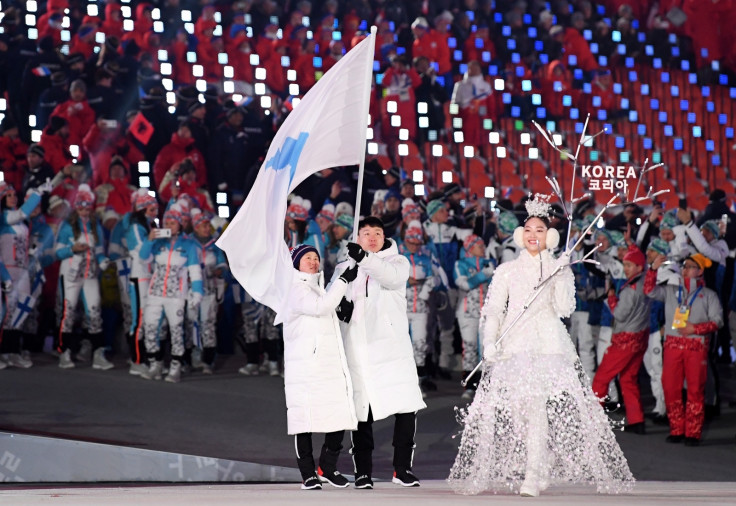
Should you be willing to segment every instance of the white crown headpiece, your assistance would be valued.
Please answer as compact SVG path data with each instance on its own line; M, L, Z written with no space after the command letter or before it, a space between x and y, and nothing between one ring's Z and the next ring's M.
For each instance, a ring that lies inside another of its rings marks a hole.
M551 195L536 193L533 199L531 198L525 203L526 210L529 217L538 217L549 218L551 207L550 201ZM529 193L530 198L533 194Z

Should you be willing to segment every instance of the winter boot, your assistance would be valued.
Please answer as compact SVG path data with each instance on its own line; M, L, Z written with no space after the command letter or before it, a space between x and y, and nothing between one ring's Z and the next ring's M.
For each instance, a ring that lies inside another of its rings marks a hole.
M140 373L140 377L147 380L162 380L163 361L151 359L148 369L141 374Z
M166 382L177 383L181 381L182 366L182 362L178 359L172 359L169 367L169 371L165 379Z
M279 376L280 374L279 363L275 361L269 361L268 364L268 371L270 376Z
M87 339L81 340L81 345L78 352L77 352L75 357L77 361L84 362L89 362L92 358L92 349L93 349L91 341Z
M70 369L75 367L75 364L71 357L71 350L69 349L64 350L59 357L59 362L58 366L63 369Z
M108 370L113 368L114 364L108 360L105 356L105 347L99 347L94 351L93 356L93 369L102 370Z
M243 375L250 376L255 376L259 375L260 370L259 369L259 364L255 363L249 363L239 369L238 372Z

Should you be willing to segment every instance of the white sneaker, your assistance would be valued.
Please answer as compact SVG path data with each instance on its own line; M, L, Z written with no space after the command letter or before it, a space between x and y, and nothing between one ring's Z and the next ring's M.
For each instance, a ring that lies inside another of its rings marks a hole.
M163 361L153 361L145 371L141 375L140 373L141 378L148 380L162 380Z
M102 346L94 351L93 358L93 364L91 368L101 370L108 370L114 367L113 363L106 359L105 354L105 350Z
M131 363L129 369L129 374L137 376L142 376L147 370L148 372L148 367L144 364L143 363L139 364Z
M30 359L26 359L19 354L12 353L2 355L2 360L8 365L6 366L21 368L28 368L32 367L33 363Z
M213 368L211 365L204 363L203 362L202 369L202 373L206 375L212 375L213 373Z
M249 363L239 369L238 372L243 375L250 376L255 376L259 375L260 369L258 364L253 363Z
M71 357L71 351L69 348L59 355L59 362L58 366L63 369L70 369L75 367L75 363L73 361Z
M8 367L8 365L1 357L0 359L0 370L4 369Z
M169 371L165 379L166 382L174 383L178 383L181 379L181 375L182 367L181 363L177 361L172 361L169 367Z
M79 352L77 353L75 357L78 361L83 362L89 362L92 358L92 345L90 341L85 339L86 340L82 340Z
M279 363L274 361L269 361L268 364L268 371L270 376L279 376L280 374Z

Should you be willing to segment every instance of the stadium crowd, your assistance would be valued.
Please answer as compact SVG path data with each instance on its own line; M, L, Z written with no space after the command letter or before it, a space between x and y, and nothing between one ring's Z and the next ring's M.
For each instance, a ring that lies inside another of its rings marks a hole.
M248 194L274 132L311 86L377 25L370 136L381 148L367 157L362 215L379 216L413 266L406 297L417 367L424 391L436 390L435 378L449 378L456 369L467 376L482 356L477 335L480 312L494 268L519 254L512 236L525 217L523 202L485 198L465 189L470 183L457 162L446 185L431 177L418 185L396 152L399 144L418 146L437 140L452 147L453 133L462 132L462 143L483 149L490 123L511 115L522 120L561 119L571 100L579 110L622 121L610 71L626 57L644 58L645 42L667 62L672 32L704 83L714 60L733 70L734 36L715 36L710 14L719 11L718 26L729 27L735 11L730 2L646 2L534 1L300 1L246 0L206 3L184 1L83 3L79 1L51 0L2 3L0 50L2 99L0 252L4 312L0 367L28 367L50 335L62 369L90 360L97 370L114 367L109 355L127 355L132 375L178 382L187 368L212 373L222 331L217 315L238 323L240 342L248 359L240 373L280 375L281 336L272 311L258 304L229 276L226 258L213 243ZM705 316L711 325L692 334L673 333L666 301L652 305L646 344L640 343L619 383L628 412L639 392L634 378L643 360L653 384L655 421L701 417L704 403L715 415L719 405L716 360L731 362L730 311L736 303L733 262L736 245L736 222L725 192L714 187L705 209L665 209L658 202L624 206L618 214L606 213L582 247L587 251L598 245L599 268L580 267L576 273L579 303L569 327L588 375L593 379L609 345L616 349L617 295L655 271L660 288L703 284L717 294ZM292 247L305 242L318 249L327 274L342 260L352 231L357 169L350 167L325 170L306 180L292 197L285 224L285 240ZM551 221L565 241L581 234L602 205L592 196L577 204L568 239L568 221L559 206ZM671 397L685 378L692 395L685 408ZM698 370L690 353L706 353L709 367ZM619 388L605 381L610 403L619 401ZM624 266L632 261L641 268L635 277ZM118 326L126 337L124 347L114 338ZM472 398L476 382L470 380L464 398ZM687 436L700 439L697 422ZM643 291L659 296L652 281ZM56 319L37 318L52 311Z

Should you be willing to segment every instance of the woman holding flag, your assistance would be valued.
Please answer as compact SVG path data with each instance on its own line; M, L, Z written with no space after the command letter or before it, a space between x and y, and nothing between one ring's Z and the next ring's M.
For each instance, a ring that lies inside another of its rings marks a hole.
M340 488L348 487L349 482L337 469L337 462L345 430L355 430L357 426L351 381L338 320L335 310L346 292L348 286L357 276L357 266L348 269L325 291L323 274L320 269L320 256L313 246L302 244L292 250L291 255L295 272L289 297L287 314L284 326L284 371L289 435L294 433L298 467L303 479L302 489L320 489L322 480ZM316 473L312 450L311 432L326 432L325 442L322 448Z

